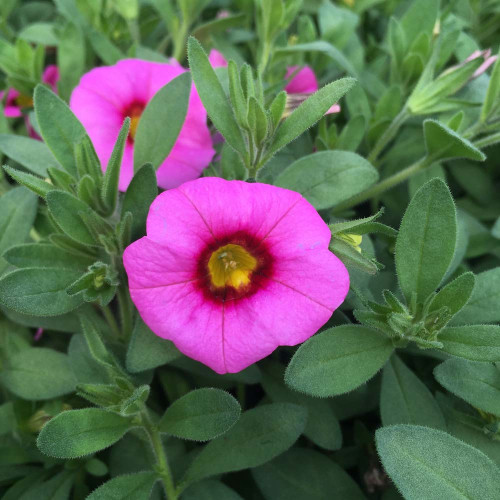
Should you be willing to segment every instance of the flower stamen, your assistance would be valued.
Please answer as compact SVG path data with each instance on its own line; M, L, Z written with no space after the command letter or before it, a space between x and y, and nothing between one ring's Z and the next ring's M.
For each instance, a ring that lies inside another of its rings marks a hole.
M238 289L249 284L251 280L251 275L257 266L257 259L248 252L244 247L234 244L228 244L221 247L212 253L208 262L208 269L212 285L217 288L228 286Z

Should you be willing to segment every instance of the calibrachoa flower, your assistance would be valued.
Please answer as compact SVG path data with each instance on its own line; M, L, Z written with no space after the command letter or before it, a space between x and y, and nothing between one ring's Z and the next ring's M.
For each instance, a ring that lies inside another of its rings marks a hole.
M131 117L131 128L122 163L119 186L123 192L129 184L133 175L133 154L135 133L142 113L148 103L158 90L186 70L180 64L173 60L169 63L158 63L135 59L120 60L115 66L98 67L85 74L71 96L70 107L83 124L95 146L97 155L105 169L123 121L127 116ZM198 177L203 169L209 164L214 154L210 135L206 120L206 112L193 85L190 97L187 116L176 142L169 155L156 172L159 186L166 189L176 187L186 181Z
M184 354L204 363L219 373L237 372L268 355L279 345L297 345L313 335L330 317L333 311L343 302L349 287L349 276L342 262L328 250L331 235L329 229L312 206L298 193L266 184L227 181L219 178L201 178L159 195L151 206L147 221L147 235L129 246L124 252L124 263L128 276L131 296L142 318L156 335L173 341Z
M298 67L300 66L289 66L285 76L286 79L292 77L291 79L285 87L286 92L288 93L286 114L288 114L299 105L308 97L313 93L317 91L319 87L314 71L308 66ZM341 108L338 104L334 104L325 114L339 113Z
M5 91L0 91L0 100L4 99L5 92L7 92L4 110L5 117L22 117L22 108L29 108L33 106L33 100L31 96L24 95L14 88L10 88ZM48 84L54 92L57 92L57 83L59 79L59 72L57 66L53 65L48 65L44 71L42 77L42 82Z

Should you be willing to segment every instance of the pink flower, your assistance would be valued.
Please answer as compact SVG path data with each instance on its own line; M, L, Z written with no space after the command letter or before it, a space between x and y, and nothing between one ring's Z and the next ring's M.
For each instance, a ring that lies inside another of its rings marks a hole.
M131 131L125 148L120 175L119 190L125 191L133 176L133 156L135 132L142 112L148 103L158 90L186 70L176 61L169 63L158 63L135 59L125 59L112 66L95 68L83 76L79 84L73 91L70 102L70 107L83 124L94 144L98 156L105 169L124 118L131 117ZM157 172L159 186L166 189L177 187L184 182L198 177L203 169L209 164L214 154L210 134L206 122L206 112L197 93L193 87L190 97L187 115L180 133L175 144L166 160L161 164Z
M5 92L7 92L6 100L4 108L4 114L8 117L22 117L22 108L33 107L33 101L31 96L22 95L19 91L13 88L10 88L5 91L0 91L0 100L4 99ZM42 82L48 84L54 92L57 92L57 83L59 79L59 72L57 66L53 65L48 65L44 71L42 77ZM30 124L27 121L27 126Z
M287 70L285 77L287 79L294 75L285 87L286 92L289 94L289 99L287 103L287 108L290 108L289 113L311 94L317 91L319 87L314 71L308 66L298 67L300 66L289 66ZM338 104L334 104L325 114L339 113L341 109Z
M43 328L38 328L33 338L35 342L38 342L42 337L44 330Z
M209 61L213 68L222 67L227 67L228 65L227 61L224 56L220 52L215 49L212 49L209 54L209 58L208 56Z
M483 63L478 67L470 78L471 79L477 78L482 74L486 72L489 67L494 64L498 57L495 55L491 56L491 49L487 49L483 50L477 50L472 53L463 61L456 65L450 67L442 72L440 76L442 76L452 72L464 66L468 62L472 61L476 59L483 59Z
M208 177L193 181L159 195L151 206L147 221L147 235L129 246L123 256L132 299L143 319L156 335L173 341L180 351L210 367L218 373L237 372L268 355L280 345L297 345L313 335L330 317L332 313L343 301L349 289L349 276L342 262L328 250L331 235L329 229L312 206L298 193L266 184L231 181Z

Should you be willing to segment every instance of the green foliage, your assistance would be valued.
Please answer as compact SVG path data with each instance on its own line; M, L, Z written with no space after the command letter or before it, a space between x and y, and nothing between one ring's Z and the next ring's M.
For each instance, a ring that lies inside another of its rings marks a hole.
M60 458L76 458L91 454L110 446L122 437L132 426L130 420L119 415L95 408L85 408L87 409L65 411L53 418L44 426L37 439L37 445L42 452L50 456Z
M87 498L90 500L124 500L128 498L133 498L139 500L149 500L151 491L158 478L154 472L149 472L145 471L127 475L118 476L108 481L92 492Z
M294 389L318 397L325 397L337 395L353 390L371 378L385 363L393 351L393 347L391 341L375 330L357 325L345 325L328 330L316 335L307 341L299 348L288 366L285 376L286 383Z
M500 469L483 453L442 431L420 426L406 425L396 425L379 429L376 434L377 448L383 464L406 499L437 499L445 497L450 499L477 498L496 498L500 493L498 481L500 477Z
M456 241L456 213L453 199L446 185L441 181L437 179L430 181L417 191L406 211L401 224L396 244L396 253L395 257L398 280L406 299L410 303L414 293L418 302L423 302L440 284L452 260L454 254Z
M206 441L211 440L227 432L239 419L241 409L237 401L229 394L222 390L205 388L192 391L175 401L167 410L161 419L159 426L160 431L170 434L179 438L198 441Z

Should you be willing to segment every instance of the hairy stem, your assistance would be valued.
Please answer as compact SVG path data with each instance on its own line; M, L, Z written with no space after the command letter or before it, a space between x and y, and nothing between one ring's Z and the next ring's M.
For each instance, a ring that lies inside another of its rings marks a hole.
M348 199L334 207L334 213L339 213L351 208L359 204L376 197L389 190L409 178L417 172L428 166L431 162L431 160L427 158L423 158L406 168L383 180L366 190Z
M109 307L110 306L101 306L100 309L113 334L113 335L116 339L120 339L121 335L120 329L114 315Z

